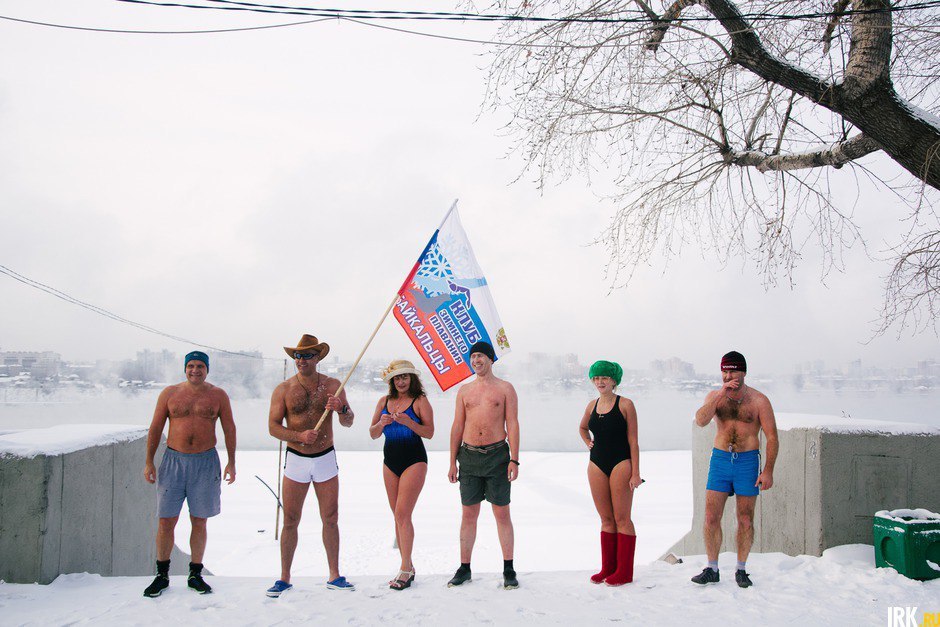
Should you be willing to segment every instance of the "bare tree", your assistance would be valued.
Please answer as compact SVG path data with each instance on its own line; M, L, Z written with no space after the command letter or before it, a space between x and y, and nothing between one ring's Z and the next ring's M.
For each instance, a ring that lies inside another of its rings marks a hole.
M847 165L857 174L893 191L910 228L907 237L890 251L896 264L887 281L882 329L935 326L940 306L940 232L930 203L940 186L940 119L917 106L936 107L940 66L940 10L933 1L911 6L879 0L836 0L831 3L777 0L671 0L659 7L640 1L500 0L490 8L520 16L565 17L554 21L512 21L502 28L490 75L489 103L515 112L510 127L518 133L518 146L543 183L579 170L591 172L599 163L616 170L618 213L601 240L609 247L614 283L628 281L634 268L657 254L676 254L691 241L717 254L722 261L739 256L750 257L770 283L790 275L805 245L816 244L824 253L823 274L840 265L845 247L866 243L851 217L857 198L836 192L833 173ZM876 152L886 155L904 169L888 175L870 170Z

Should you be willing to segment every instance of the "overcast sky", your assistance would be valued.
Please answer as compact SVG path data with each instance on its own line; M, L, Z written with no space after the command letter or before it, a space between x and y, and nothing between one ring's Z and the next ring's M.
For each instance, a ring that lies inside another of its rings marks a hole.
M307 331L330 343L339 356L354 358L453 198L490 285L517 360L534 351L577 353L583 362L613 358L628 367L645 367L650 360L679 355L707 373L730 348L746 353L752 372L789 370L798 362L820 358L832 366L860 357L864 364L903 365L940 355L934 334L872 337L888 266L856 249L846 258L845 271L821 282L818 253L807 249L791 290L787 281L766 292L757 273L739 261L726 268L689 248L682 259L642 269L627 289L612 290L604 274L605 250L588 244L603 230L616 208L598 198L605 186L589 187L581 178L538 192L518 158L507 155L512 142L499 131L509 112L481 112L487 62L485 46L423 37L338 21L245 33L163 36L70 31L0 20L0 264L127 318L207 344L275 356ZM190 348L102 318L0 275L0 350L55 350L68 359L125 358L141 348ZM293 22L303 18L155 7L102 0L78 3L0 0L0 15L90 27L188 30ZM884 250L905 214L888 195L857 187L848 171L841 181L846 194L862 194L856 213L873 254ZM369 354L418 358L404 334L389 317ZM454 36L488 38L493 27L395 23L401 27Z

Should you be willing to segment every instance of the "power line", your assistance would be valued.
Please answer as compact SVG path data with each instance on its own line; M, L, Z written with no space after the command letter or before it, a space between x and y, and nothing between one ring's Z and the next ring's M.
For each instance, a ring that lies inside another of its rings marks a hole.
M331 18L320 18L295 22L261 26L221 29L177 31L130 30L93 27L86 27L44 22L0 15L0 19L16 22L62 29L96 32L130 34L175 35L202 34L209 34L250 31L289 27L316 23L333 19Z
M105 309L78 299L55 288L20 274L5 266L0 265L0 273L8 276L21 283L49 294L63 301L76 305L94 313L126 325L157 335L177 341L217 352L253 358L280 361L280 359L259 357L255 355L221 348L201 343L165 332L141 323L123 317Z
M205 1L239 5L222 7L179 3L157 2L150 0L116 0L122 2L155 6L216 10L236 10L271 14L316 15L317 19L269 25L221 29L179 30L158 31L135 29L120 29L78 26L39 21L0 15L0 19L34 25L71 30L126 34L170 35L210 34L255 31L312 24L332 20L340 20L401 33L444 40L497 46L538 48L591 47L572 44L544 44L498 41L451 36L393 27L373 22L385 19L425 19L459 21L515 21L601 23L645 23L654 24L667 21L653 19L636 10L623 11L639 15L632 18L552 18L533 16L494 15L462 13L376 10L324 9L268 5L230 0L209 0ZM852 15L919 10L940 6L940 0L929 0L920 3L883 9L849 10L840 13L822 12L795 14L752 13L741 16L752 21L811 19L816 18L846 17ZM676 22L701 22L718 21L714 16L684 16Z
M635 17L581 17L571 16L555 17L502 14L483 14L448 12L317 8L257 3L237 0L205 0L225 6L200 5L177 2L157 2L153 0L116 0L120 2L158 6L298 15L314 15L336 19L349 18L364 20L419 20L454 21L580 23L616 24L623 23L655 23L669 21L651 18L639 9L621 11L626 14L635 14ZM838 11L823 11L792 14L765 12L742 13L741 18L752 21L785 21L801 19L844 17L856 15L903 12L940 6L940 0L927 0L923 2L902 6L893 6L886 8ZM682 16L681 22L709 22L720 21L718 17L710 16Z
M34 25L63 29L83 31L122 34L171 35L212 34L251 31L314 24L329 21L343 21L367 27L440 40L496 46L548 49L557 48L596 48L594 44L552 44L488 40L445 35L397 27L353 18L335 17L321 17L316 19L263 26L235 28L180 31L157 31L133 29L115 29L69 25L29 20L0 15L0 20L6 20ZM623 42L616 45L623 48ZM636 46L645 46L645 43L640 43ZM608 47L607 43L600 47Z

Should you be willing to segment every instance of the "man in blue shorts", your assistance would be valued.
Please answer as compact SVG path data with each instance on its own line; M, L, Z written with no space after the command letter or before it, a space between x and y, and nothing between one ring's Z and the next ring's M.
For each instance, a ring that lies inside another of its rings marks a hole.
M206 382L210 359L204 352L194 351L186 355L184 362L186 381L166 388L160 394L149 430L144 475L146 481L157 484L159 497L158 510L159 523L156 540L157 576L144 592L144 596L157 598L169 585L170 554L174 545L174 531L185 498L188 506L192 528L190 539L191 558L188 587L201 594L212 593L212 588L202 579L203 558L207 540L207 519L219 514L222 472L216 446L216 419L221 423L228 457L223 477L230 485L235 479L236 429L230 402L225 391ZM154 458L167 420L169 424L167 447L158 473L154 464Z
M695 423L703 428L716 418L717 432L711 457L706 492L704 535L708 564L702 573L691 579L696 584L718 583L719 579L718 557L722 539L721 521L727 499L732 495L736 496L737 531L736 540L737 551L736 582L742 588L750 587L752 583L745 569L747 557L753 542L753 521L756 502L760 489L770 489L773 484L773 470L779 447L774 413L769 400L765 395L744 383L747 367L745 357L740 353L732 350L721 359L722 387L708 394L702 407L696 412ZM762 430L766 439L766 457L764 469L760 470L759 434Z

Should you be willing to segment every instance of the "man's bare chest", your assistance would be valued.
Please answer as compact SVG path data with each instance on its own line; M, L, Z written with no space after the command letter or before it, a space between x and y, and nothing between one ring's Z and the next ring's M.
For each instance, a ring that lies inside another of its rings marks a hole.
M716 416L719 421L723 423L735 423L743 425L752 425L758 423L758 415L756 411L750 404L744 403L739 403L731 399L726 399L716 408Z
M219 416L220 410L219 404L217 400L208 396L183 394L181 395L176 395L169 399L167 405L170 418L198 418L213 419Z
M465 399L465 408L469 416L473 414L490 415L501 414L505 406L505 395L490 392L471 396Z
M288 413L294 415L303 415L317 412L322 413L325 408L327 396L327 392L323 385L318 388L303 388L298 385L291 388L286 395L286 402Z

